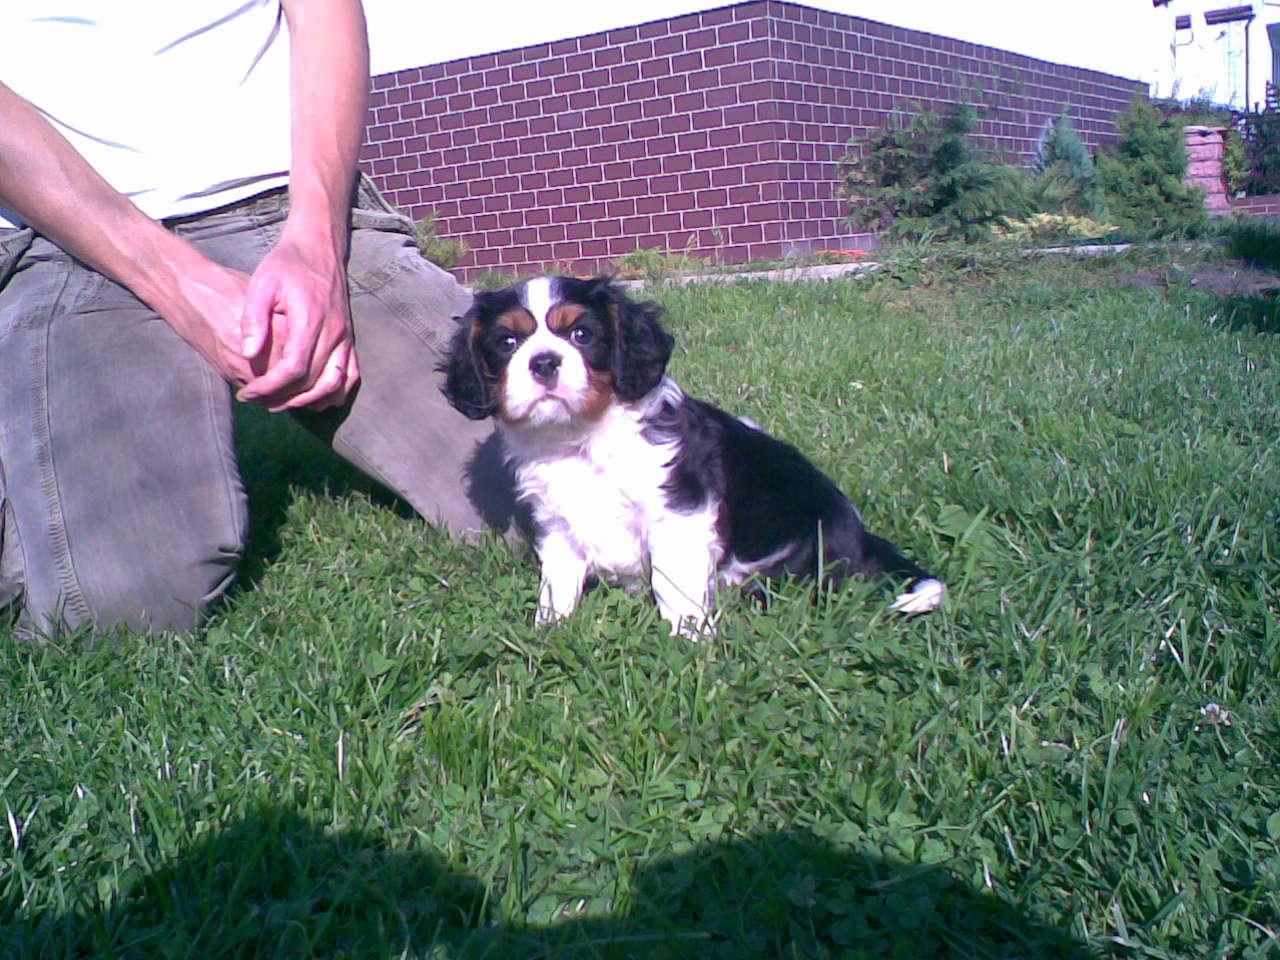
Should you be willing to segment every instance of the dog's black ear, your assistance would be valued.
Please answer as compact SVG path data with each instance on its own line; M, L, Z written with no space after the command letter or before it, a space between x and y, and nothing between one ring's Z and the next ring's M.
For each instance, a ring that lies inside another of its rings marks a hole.
M624 289L607 277L600 277L593 281L595 296L606 301L614 327L614 344L611 365L616 395L624 401L637 400L656 387L663 377L675 343L674 337L659 322L664 309L654 301L631 301Z
M441 389L449 403L470 419L477 420L485 419L493 413L495 404L492 396L488 379L481 368L480 362L474 351L473 338L477 307L473 306L459 321L459 327L452 337L447 355L437 370L445 374L445 382Z

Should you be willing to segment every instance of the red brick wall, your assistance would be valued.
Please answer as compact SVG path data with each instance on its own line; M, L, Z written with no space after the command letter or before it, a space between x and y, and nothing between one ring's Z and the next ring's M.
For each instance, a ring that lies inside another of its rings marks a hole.
M1231 198L1230 203L1231 211L1243 213L1254 216L1275 219L1280 219L1280 194L1267 195L1239 198Z
M842 221L847 207L837 198L838 162L850 140L880 127L893 113L965 99L980 106L982 145L1011 161L1028 161L1045 123L1068 104L1085 141L1095 146L1113 135L1115 117L1144 86L1135 81L1045 62L986 47L775 0L755 0L695 14L375 77L363 164L394 203L416 219L434 211L443 234L463 238L470 251L458 273L469 279L486 271L528 272L552 266L588 273L637 248L659 247L731 263L788 256L867 242Z

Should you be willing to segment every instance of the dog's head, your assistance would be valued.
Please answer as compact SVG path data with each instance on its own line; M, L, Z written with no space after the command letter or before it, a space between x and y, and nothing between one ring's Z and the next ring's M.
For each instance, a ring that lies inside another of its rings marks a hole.
M456 408L474 420L493 415L511 426L569 425L598 419L614 402L638 400L661 382L675 340L660 324L661 307L654 302L634 302L608 277L585 280L563 277L540 277L500 291L478 292L453 339L441 370L447 375L443 393Z

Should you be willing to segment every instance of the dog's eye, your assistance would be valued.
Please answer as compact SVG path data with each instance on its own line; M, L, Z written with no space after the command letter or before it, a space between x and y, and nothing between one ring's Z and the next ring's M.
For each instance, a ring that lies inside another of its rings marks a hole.
M500 353L507 355L514 353L518 346L518 342L515 336L510 335L506 335L499 338L496 342L495 346Z
M570 333L570 339L573 344L581 346L591 342L594 337L593 332L588 328L579 326L573 328Z

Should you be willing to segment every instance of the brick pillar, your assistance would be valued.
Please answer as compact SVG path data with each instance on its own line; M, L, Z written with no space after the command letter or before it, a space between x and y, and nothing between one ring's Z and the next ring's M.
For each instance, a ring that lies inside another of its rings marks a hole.
M1184 136L1189 161L1185 177L1185 182L1203 187L1205 198L1205 209L1211 214L1224 215L1230 212L1223 175L1222 162L1224 147L1224 128L1191 125L1184 128Z

